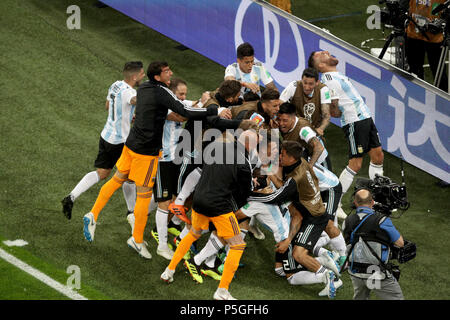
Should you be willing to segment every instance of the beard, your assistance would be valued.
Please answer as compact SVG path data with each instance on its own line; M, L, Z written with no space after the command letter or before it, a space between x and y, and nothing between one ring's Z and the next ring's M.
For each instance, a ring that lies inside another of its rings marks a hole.
M333 56L330 56L329 60L328 61L328 65L332 66L336 66L339 62L339 60Z

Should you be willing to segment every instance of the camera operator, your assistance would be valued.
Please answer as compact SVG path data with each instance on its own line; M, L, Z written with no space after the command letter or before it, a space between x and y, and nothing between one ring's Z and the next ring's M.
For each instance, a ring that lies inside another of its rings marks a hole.
M388 300L403 300L404 298L399 284L387 262L389 258L390 248L393 245L397 247L404 247L404 242L403 238L393 225L390 218L373 210L374 201L371 193L368 189L362 188L355 193L354 202L356 206L356 214L348 216L343 225L344 237L347 244L348 266L348 271L351 277L354 289L354 294L353 298L356 300L365 300L369 299L372 289L379 299Z
M439 64L441 52L441 47L443 40L443 29L432 23L434 19L439 18L440 13L433 15L432 10L437 6L444 3L446 0L429 0L425 1L409 0L409 13L414 22L410 21L406 30L407 35L406 40L406 55L410 69L409 71L417 75L419 78L424 79L424 70L423 66L426 52L433 77L436 77L436 72ZM444 70L440 83L439 88L447 92L448 86L448 82L446 73ZM423 28L420 31L419 27Z

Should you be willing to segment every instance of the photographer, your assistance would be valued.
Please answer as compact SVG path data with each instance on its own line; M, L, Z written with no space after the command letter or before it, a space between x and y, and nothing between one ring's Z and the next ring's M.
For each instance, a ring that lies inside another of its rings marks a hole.
M443 30L438 25L434 27L432 23L434 19L439 18L440 14L432 15L432 10L437 6L444 3L446 0L433 0L423 1L409 0L409 13L414 22L410 21L406 30L407 35L406 42L406 55L410 69L409 71L417 75L419 78L424 79L424 70L423 66L426 52L431 70L434 78L436 76L436 72L439 64L441 52L441 47L443 40ZM446 72L443 72L439 88L447 92L448 86L448 82Z
M348 250L348 271L351 277L354 289L354 300L368 300L373 289L379 299L388 300L403 300L404 298L399 284L387 262L389 258L390 250L390 246L403 247L404 243L403 238L393 225L390 218L373 210L374 201L372 197L372 193L367 189L361 188L355 194L354 202L356 206L356 214L350 215L345 221L343 225L344 235Z

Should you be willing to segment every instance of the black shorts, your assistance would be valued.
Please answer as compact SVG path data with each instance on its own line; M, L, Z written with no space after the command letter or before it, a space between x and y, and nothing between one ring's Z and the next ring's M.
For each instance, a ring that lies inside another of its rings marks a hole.
M349 146L349 158L353 158L362 157L366 153L372 149L381 146L381 145L377 129L374 123L372 117L367 119L361 120L344 126L343 128L346 139L347 138Z
M300 229L294 238L292 242L293 244L304 248L311 252L312 252L317 242L328 223L329 219L327 214L325 212L323 215L314 217L309 212L304 206L297 202L295 205L297 209L302 214L303 218L302 223Z
M113 169L117 161L120 157L123 149L124 143L119 144L115 145L116 144L111 144L106 141L100 136L99 145L99 149L97 157L94 163L95 168L108 169Z
M178 194L177 188L177 184L179 175L180 165L175 164L170 161L158 161L158 168L155 181L153 189L154 198L156 202L164 202L170 200Z
M329 217L329 221L330 220L334 221L339 202L342 195L342 186L340 182L337 186L321 192L321 197L323 202L326 206L326 213Z
M286 251L282 254L277 252L275 260L278 262L282 263L285 274L292 274L296 273L300 271L307 271L307 269L293 258L293 247L292 243L291 243Z

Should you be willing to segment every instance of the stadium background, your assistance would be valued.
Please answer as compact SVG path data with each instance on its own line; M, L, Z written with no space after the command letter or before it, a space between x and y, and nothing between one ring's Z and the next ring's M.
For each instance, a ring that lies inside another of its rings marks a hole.
M22 248L9 248L1 242L0 247L64 284L69 276L65 271L69 265L78 265L81 271L81 293L90 299L210 299L217 283L208 277L202 285L196 285L180 265L173 285L166 286L158 278L168 262L156 255L155 244L148 231L155 225L152 215L145 235L154 258L145 262L125 245L130 230L125 218L126 207L121 192L117 193L101 214L94 244L87 243L82 236L82 216L91 208L101 184L97 185L77 200L71 221L66 221L61 212L60 201L92 166L97 152L98 136L105 122L104 102L108 86L121 77L121 68L127 60L142 60L146 66L150 61L163 58L169 62L175 75L188 81L190 98L195 99L202 91L214 89L223 79L223 67L190 50L180 50L179 44L109 8L97 9L91 0L73 1L4 0L0 4L2 26L0 62L2 95L0 125L1 143L0 164L0 240L24 239L30 244ZM406 299L449 299L448 274L449 191L436 186L437 179L405 163L406 180L412 206L402 217L393 221L404 237L418 243L418 257L401 267L402 273L400 282ZM242 299L319 299L316 293L322 289L322 285L295 287L273 274L273 238L266 232L266 240L260 241L250 238L242 261L246 264L237 273L231 288L232 295ZM367 6L374 3L366 0L355 3L328 0L305 5L293 0L293 14L310 21L358 47L363 40L380 36L380 30L369 31L365 27ZM0 259L0 299L65 299L61 295ZM341 130L331 124L326 134L335 172L340 172L346 164L346 148ZM67 30L67 6L77 4L81 9L81 30ZM385 174L400 182L400 161L386 153ZM344 287L338 291L337 299L352 299L352 287L348 275L343 275ZM347 194L342 203L348 212L350 198ZM352 14L343 18L329 18L341 14ZM367 160L361 174L367 174Z

